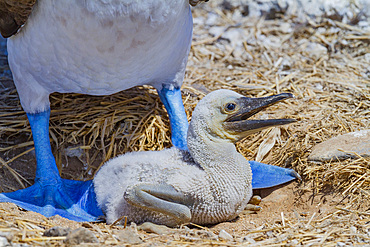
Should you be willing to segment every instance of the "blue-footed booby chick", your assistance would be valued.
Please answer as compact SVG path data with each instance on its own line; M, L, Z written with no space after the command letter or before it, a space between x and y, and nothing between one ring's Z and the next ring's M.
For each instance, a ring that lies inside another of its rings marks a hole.
M0 202L13 202L25 209L38 212L48 217L57 214L70 219L80 221L92 221L103 213L96 206L95 197L91 181L77 181L61 179L50 147L49 134L49 120L50 112L49 95L54 92L66 93L70 92L94 95L109 95L135 86L147 84L155 87L168 113L171 126L173 145L181 149L187 149L186 136L188 124L181 97L180 87L183 81L192 35L192 16L188 0L21 0L0 0L0 32L5 37L9 37L7 44L9 63L22 106L27 114L31 127L35 147L37 164L36 176L34 185L23 190L0 194ZM190 4L194 5L205 0L190 0Z
M282 100L293 97L292 94L286 93L263 98L248 98L229 90L218 90L207 95L197 105L193 113L187 136L188 150L181 150L175 147L161 151L133 152L112 159L103 166L94 179L95 190L98 204L106 215L107 223L112 223L123 216L127 216L129 220L138 223L149 221L160 224L175 226L183 223L192 222L198 224L213 224L234 219L240 212L244 210L252 196L253 179L251 165L236 149L235 142L257 131L273 126L288 124L296 121L291 119L248 120L248 118L265 108ZM278 177L279 183L287 182L297 177L291 169L270 166L275 174L265 174L264 180L269 180L271 175ZM267 186L277 185L267 181ZM260 185L265 181L259 181Z

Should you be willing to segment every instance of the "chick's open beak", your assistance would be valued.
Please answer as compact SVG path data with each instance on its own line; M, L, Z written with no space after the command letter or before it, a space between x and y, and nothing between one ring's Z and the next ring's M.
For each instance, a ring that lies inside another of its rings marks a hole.
M255 120L249 120L247 119L264 109L280 101L290 98L294 98L293 94L287 93L281 93L283 94L274 95L269 97L257 98L252 98L244 97L240 98L235 102L237 106L236 111L229 116L223 124L225 129L230 132L237 133L243 133L245 136L256 132L263 129L274 126L283 125L295 122L297 121L294 119L277 119Z

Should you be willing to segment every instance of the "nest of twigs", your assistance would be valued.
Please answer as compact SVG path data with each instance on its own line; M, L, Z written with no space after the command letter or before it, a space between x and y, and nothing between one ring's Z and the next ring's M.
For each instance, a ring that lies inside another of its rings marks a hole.
M347 202L345 206L319 218L314 215L305 218L299 215L291 220L283 216L281 221L243 232L228 244L256 244L276 246L289 243L295 245L349 243L370 243L369 229L370 159L359 156L355 159L317 163L309 162L307 158L314 145L341 134L370 128L370 52L369 47L370 35L368 31L332 18L286 15L280 15L274 19L242 17L238 23L233 19L234 9L211 8L208 4L196 9L194 13L195 19L194 36L185 81L182 89L185 106L190 120L191 112L198 101L208 92L221 88L231 89L251 97L261 97L283 92L293 93L296 98L276 105L261 113L259 117L281 118L286 117L298 119L297 123L273 129L266 130L249 137L237 144L238 150L248 159L295 169L302 176L305 189L314 194L333 193ZM51 94L51 105L50 136L54 154L63 178L90 179L106 160L123 153L142 150L160 150L171 146L169 123L165 110L154 89L149 87L139 87L109 96L97 97L74 94ZM31 133L27 118L20 105L16 91L7 73L3 74L0 83L0 103L0 191L12 191L32 184L35 163ZM59 243L60 239L44 239L40 236L49 223L23 221L9 222L3 219L10 212L0 212L0 233L12 227L20 229L13 241L40 243L44 242ZM170 236L174 244L215 245L225 243L203 236L210 236L196 231L213 231L205 228L200 230L178 229L176 234ZM94 225L93 229L102 234L111 234L108 226ZM206 21L210 14L218 16L217 20L210 27ZM169 238L157 236L155 241L161 243ZM4 62L1 70L8 70ZM30 167L26 173L21 167ZM101 238L111 243L108 237Z

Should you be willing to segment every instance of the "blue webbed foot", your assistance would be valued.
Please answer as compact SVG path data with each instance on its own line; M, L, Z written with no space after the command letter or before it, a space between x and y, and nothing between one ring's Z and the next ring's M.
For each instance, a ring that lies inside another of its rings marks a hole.
M161 100L165 107L169 116L171 128L171 137L173 145L183 150L187 150L187 137L188 123L181 95L181 89L176 87L170 88L169 86L163 85L163 88L161 90L157 90Z
M301 180L301 177L294 170L266 164L261 163L254 161L249 161L252 171L252 189L258 189L269 188L275 186L286 183L295 179Z
M0 194L0 202L11 202L16 204L24 209L37 212L47 217L55 215L59 215L66 218L77 221L96 221L98 217L103 215L97 204L92 181L77 181L62 179L59 174L51 149L49 138L49 122L50 110L44 112L33 114L27 114L31 126L34 142L36 154L37 165L35 183L31 187L13 192Z
M38 182L27 188L13 192L0 194L0 202L11 202L26 210L37 212L47 217L55 215L59 215L68 219L76 221L97 221L99 216L103 215L102 211L98 208L95 197L92 181L75 181L62 179L59 183L51 185L43 185L42 183Z

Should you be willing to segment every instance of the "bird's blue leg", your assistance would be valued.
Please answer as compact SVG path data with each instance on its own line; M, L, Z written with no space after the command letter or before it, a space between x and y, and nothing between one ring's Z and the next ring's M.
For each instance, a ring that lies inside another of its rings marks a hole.
M167 86L163 86L162 90L157 90L161 100L165 107L169 116L171 128L171 136L172 142L174 146L187 151L187 139L186 141L187 136L188 124L187 118L182 100L180 88L175 88L177 87L170 88Z
M254 161L249 161L252 171L252 189L258 189L269 188L275 186L291 181L295 179L301 179L298 173L297 174L294 170L266 164L261 163Z
M103 214L97 205L92 181L77 181L62 179L59 174L54 157L51 150L49 135L49 125L50 109L44 112L33 114L27 114L30 123L34 141L37 165L35 181L34 185L27 188L13 192L0 194L0 202L12 202L25 209L43 214L44 216L49 217L57 214L68 219L79 221L94 221Z

